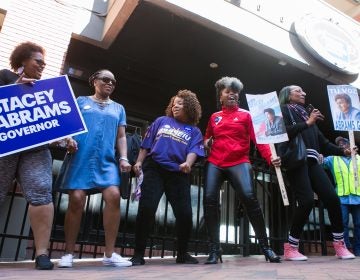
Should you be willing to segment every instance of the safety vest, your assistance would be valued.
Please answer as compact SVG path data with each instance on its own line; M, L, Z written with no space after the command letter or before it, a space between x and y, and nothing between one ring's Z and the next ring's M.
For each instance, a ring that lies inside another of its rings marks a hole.
M333 170L335 177L337 188L337 192L338 196L344 196L352 194L355 195L360 195L360 187L356 188L355 189L354 178L354 174L352 164L352 160L350 160L349 165L346 164L343 159L339 156L335 156L333 159ZM358 170L360 170L360 157L358 156L357 155L357 160Z

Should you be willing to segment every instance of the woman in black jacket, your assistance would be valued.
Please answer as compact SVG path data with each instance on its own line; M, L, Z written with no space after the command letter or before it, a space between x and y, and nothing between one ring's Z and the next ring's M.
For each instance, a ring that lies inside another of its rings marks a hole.
M344 244L343 235L343 228L340 203L339 199L328 177L320 163L319 157L320 153L335 155L351 154L351 150L344 150L329 142L320 131L316 125L316 121L325 119L318 109L314 109L309 115L304 108L306 94L301 87L294 85L283 87L279 94L279 99L284 120L289 138L293 138L300 132L307 150L307 162L303 165L294 169L287 170L286 174L296 197L297 203L295 211L293 215L288 241L284 246L284 260L307 260L307 257L302 254L298 251L299 240L303 228L313 207L314 193L315 192L328 210L331 226L333 238L333 245L336 252L336 256L341 259L351 259L355 256L349 252ZM290 112L294 119L296 124L292 123Z

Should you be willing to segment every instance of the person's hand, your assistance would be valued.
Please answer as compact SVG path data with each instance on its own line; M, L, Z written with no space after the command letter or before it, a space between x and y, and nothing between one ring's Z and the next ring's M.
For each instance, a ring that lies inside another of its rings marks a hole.
M14 82L18 84L19 82L19 84L22 83L29 83L33 85L35 83L36 79L29 78L25 77L25 73L23 72L20 76L20 77Z
M280 167L281 165L281 159L280 157L274 158L272 156L271 161L272 165L276 167Z
M308 126L314 125L318 119L319 120L321 121L324 120L325 117L322 114L318 109L314 109L311 113L308 120L306 122Z
M186 162L185 162L179 165L179 167L180 171L186 174L190 173L191 171L191 166Z
M318 159L319 164L323 164L324 162L324 158L323 154L319 154Z
M67 152L70 153L75 153L78 149L77 143L74 139L70 137L71 138L66 138L66 144Z
M354 146L351 150L349 146L349 148L345 148L343 151L345 156L352 156L350 155L355 154L355 156L358 152L358 147L356 146Z
M204 147L207 149L211 149L211 147L213 143L213 137L210 137L210 138L204 141Z
M130 172L131 170L131 166L128 161L124 159L120 159L119 163L120 163L119 165L121 173L122 172Z
M135 162L137 163L133 166L133 170L136 176L136 177L140 176L140 175L142 168L142 162Z

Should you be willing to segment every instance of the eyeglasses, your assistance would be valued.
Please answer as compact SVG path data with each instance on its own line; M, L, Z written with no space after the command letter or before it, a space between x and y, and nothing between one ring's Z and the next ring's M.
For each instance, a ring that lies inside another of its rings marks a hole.
M98 77L96 78L107 84L109 84L111 81L111 83L114 87L116 84L116 80L114 79L112 79L108 77Z
M44 66L45 68L46 64L42 59L34 59L37 64L41 66Z

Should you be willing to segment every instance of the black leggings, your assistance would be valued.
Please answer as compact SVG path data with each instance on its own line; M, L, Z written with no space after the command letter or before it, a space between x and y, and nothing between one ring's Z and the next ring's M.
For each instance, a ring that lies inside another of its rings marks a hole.
M295 193L295 197L297 201L297 205L292 220L292 225L290 231L290 235L295 238L299 239L304 226L312 209L314 202L314 192L315 192L328 210L332 231L334 233L343 233L343 225L342 221L340 201L331 182L328 177L322 166L316 163L309 162L308 164L287 172L287 177L292 188Z
M144 179L141 188L141 194L136 221L135 254L144 255L148 236L152 231L154 224L156 211L161 198L164 192L172 208L176 220L177 246L178 255L185 254L187 250L188 242L191 234L192 226L192 212L190 190L190 179L189 175L181 172L172 172L164 169L149 156L143 163Z
M205 221L208 231L210 242L219 243L219 219L220 215L219 200L219 191L221 186L225 179L228 179L244 206L250 221L254 229L256 236L261 243L265 243L267 238L263 214L256 196L254 192L253 181L253 173L251 164L245 163L225 168L221 168L211 163L207 163L205 178L204 201L204 215Z

